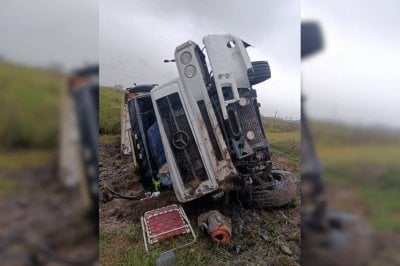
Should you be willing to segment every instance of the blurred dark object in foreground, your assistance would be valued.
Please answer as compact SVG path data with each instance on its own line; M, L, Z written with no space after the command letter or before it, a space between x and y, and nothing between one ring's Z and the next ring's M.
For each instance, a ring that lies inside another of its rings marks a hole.
M302 59L304 59L322 50L324 46L322 34L319 24L315 22L303 22L301 25L301 55Z
M1 63L2 76L0 80L8 93L3 108L13 110L15 117L10 116L0 124L2 134L14 135L14 139L22 139L30 145L20 145L21 141L10 142L6 147L0 146L0 211L4 214L0 216L0 265L95 265L98 260L98 207L97 203L98 163L97 141L98 123L98 66L76 71L69 78L69 90L65 89L66 79L64 75L52 73L44 69L26 67L9 63ZM34 141L37 135L51 136L58 131L62 136L60 145ZM74 166L75 172L81 171L74 185L73 177L65 178L65 164ZM63 148L67 143L78 152L69 156L62 156L66 153ZM75 127L67 123L65 117L66 111L76 118ZM25 115L18 107L19 105L25 112L30 110L35 114L34 119L20 119ZM80 82L71 84L73 77L79 78ZM68 98L73 108L66 109Z
M79 131L82 158L84 163L84 175L80 177L83 194L87 197L89 201L87 206L94 225L98 227L98 198L99 174L98 165L99 159L98 159L99 113L99 65L93 65L77 70L69 77L68 88L74 100L74 110L67 110L67 112L71 111L75 111L75 116L78 122L77 124ZM67 145L61 147L61 149L67 149L71 146Z
M325 187L321 178L322 168L314 150L312 138L308 126L307 118L302 104L302 114L301 150L302 162L301 166L302 182L302 265L363 265L370 259L373 248L373 244L370 231L368 225L360 218L352 214L333 211L328 208L326 198L324 198ZM302 58L305 58L317 52L323 48L322 34L317 23L308 22L302 24L301 38L302 50Z

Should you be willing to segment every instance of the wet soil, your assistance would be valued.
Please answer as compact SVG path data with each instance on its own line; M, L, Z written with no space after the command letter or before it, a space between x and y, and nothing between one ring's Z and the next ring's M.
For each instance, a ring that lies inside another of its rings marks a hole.
M242 206L235 192L232 192L219 199L214 199L210 197L205 197L182 205L192 224L201 235L194 247L199 252L205 252L205 256L222 256L229 265L240 265L252 263L264 265L296 265L300 260L300 201L299 197L289 205L278 208L265 210L257 209L247 209ZM132 225L140 223L140 216L146 211L165 206L174 203L178 203L172 189L163 189L159 197L142 201L134 200L115 199L106 203L100 201L100 232L127 232ZM120 152L119 143L100 145L100 194L107 192L107 186L125 195L135 195L144 189L134 168L131 156L122 156ZM223 249L216 252L207 234L197 229L197 217L208 210L218 210L232 220L232 244ZM239 245L239 255L234 251ZM209 251L204 251L204 247L208 247ZM212 259L218 264L218 259ZM144 241L140 238L137 242Z
M374 232L371 225L369 225L369 230L371 230L371 241L373 246L372 251L369 255L369 260L371 265L400 265L400 253L398 252L400 247L400 232L392 232L378 233ZM341 186L329 185L327 189L325 197L329 204L333 208L357 215L362 220L367 224L367 218L371 209L371 207L355 193L354 188L348 188Z
M0 196L0 260L2 265L66 265L65 261L84 263L88 265L93 265L97 262L98 244L98 236L95 230L94 221L90 221L90 217L85 217L82 212L79 190L78 188L66 188L57 177L57 167L55 160L43 167L9 172L0 171L3 180L14 183L16 188Z

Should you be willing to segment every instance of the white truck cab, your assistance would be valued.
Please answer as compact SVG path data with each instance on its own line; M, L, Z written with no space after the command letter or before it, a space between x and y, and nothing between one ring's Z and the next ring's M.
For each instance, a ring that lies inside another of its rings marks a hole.
M151 91L151 95L161 135L173 185L178 201L186 202L217 190L221 181L237 176L238 174L232 162L228 149L224 140L209 97L207 87L210 81L204 56L197 44L189 40L175 49L175 61L178 69L179 77L166 83L156 87Z
M192 41L188 41L178 46L175 50L174 56L179 76L161 85L137 86L130 90L141 94L128 102L133 134L134 150L138 157L138 163L143 179L151 182L155 178L169 176L179 202L187 202L219 190L235 190L240 192L241 199L250 204L254 204L260 207L271 207L284 205L291 201L297 194L296 178L289 172L273 170L269 148L269 142L264 131L256 91L252 86L270 78L269 62L263 61L251 62L246 50L248 44L237 37L229 34L209 35L203 38L206 54ZM141 98L149 100L144 104L140 102Z

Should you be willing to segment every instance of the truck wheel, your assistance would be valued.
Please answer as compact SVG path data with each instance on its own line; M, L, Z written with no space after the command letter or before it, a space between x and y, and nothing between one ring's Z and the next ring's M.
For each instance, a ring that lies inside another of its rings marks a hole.
M248 77L251 85L255 85L264 81L270 78L271 77L271 73L270 68L268 62L264 61L253 61L255 62L251 62L253 67L253 69L248 70Z
M277 207L285 205L289 203L297 196L298 192L298 185L295 176L290 172L278 170L272 170L271 173L273 177L273 182L259 182L255 181L252 186L252 203L254 207L262 208L266 208Z

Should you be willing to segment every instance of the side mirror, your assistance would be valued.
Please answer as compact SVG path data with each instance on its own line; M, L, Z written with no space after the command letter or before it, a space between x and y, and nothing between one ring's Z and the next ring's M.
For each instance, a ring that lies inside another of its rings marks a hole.
M323 41L322 32L320 28L318 23L314 22L302 22L301 27L301 57L304 58L309 56L323 49L324 44Z

